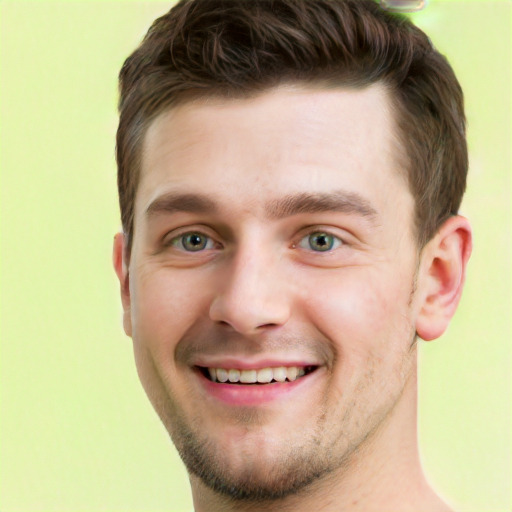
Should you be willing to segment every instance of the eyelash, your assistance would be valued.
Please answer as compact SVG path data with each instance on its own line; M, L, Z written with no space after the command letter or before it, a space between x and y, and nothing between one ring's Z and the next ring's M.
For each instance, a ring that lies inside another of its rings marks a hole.
M333 251L346 244L341 238L331 233L327 230L316 229L310 232L301 238L298 244L294 244L294 247L300 247L307 250L311 250L311 252L322 253L328 253ZM330 245L328 242L328 247L324 249L317 250L311 249L311 245L312 239L316 236L330 239ZM304 247L303 242L309 243L309 247Z
M301 248L314 253L330 253L346 244L344 240L326 230L315 228L302 236L297 243L292 244L292 249ZM193 230L178 234L164 244L167 247L173 247L183 252L190 253L201 253L205 251L221 247L221 243L216 245L215 239L199 230ZM197 250L187 250L184 245L186 238L195 236L205 240L203 247L200 246ZM327 245L327 249L314 250L311 246L311 241L314 236L322 237L328 239ZM304 246L309 243L309 247Z
M210 236L198 230L194 230L181 233L175 236L163 245L167 247L174 247L181 251L190 253L201 252L215 248L215 243L214 239ZM198 249L197 251L191 250L187 250L184 246L184 242L187 237L193 237L196 236L199 238L206 239L206 246ZM178 247L179 244L182 247Z

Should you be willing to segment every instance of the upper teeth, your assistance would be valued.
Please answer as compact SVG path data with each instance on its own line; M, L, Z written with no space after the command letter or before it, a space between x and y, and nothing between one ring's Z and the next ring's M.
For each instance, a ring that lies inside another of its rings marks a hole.
M251 383L269 383L273 380L283 382L287 379L293 381L306 374L304 367L277 367L273 368L267 367L267 368L247 370L216 368L208 368L208 372L213 382L217 381L223 383L228 381L234 383L239 382L248 384Z

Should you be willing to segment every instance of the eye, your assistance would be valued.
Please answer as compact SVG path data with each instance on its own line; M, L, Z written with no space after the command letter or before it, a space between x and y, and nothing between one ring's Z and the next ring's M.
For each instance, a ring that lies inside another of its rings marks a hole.
M180 250L191 252L197 252L202 251L208 249L213 249L215 246L214 241L209 237L199 232L189 232L178 236L174 238L170 241L170 245Z
M325 252L330 251L339 247L343 244L341 239L329 233L322 231L316 231L306 236L300 241L299 246L304 249L311 250L317 252Z

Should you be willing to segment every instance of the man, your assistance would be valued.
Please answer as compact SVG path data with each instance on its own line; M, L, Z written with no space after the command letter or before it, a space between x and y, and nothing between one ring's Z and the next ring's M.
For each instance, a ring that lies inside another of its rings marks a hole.
M417 336L430 341L442 335L458 305L471 248L471 231L467 220L457 214L465 186L467 163L462 92L451 68L423 33L405 18L385 12L372 0L184 0L155 22L138 49L126 60L120 75L120 121L117 140L118 176L123 232L114 238L114 266L120 282L126 333L133 338L136 363L141 382L188 469L196 512L242 510L347 511L449 511L422 473L416 440Z

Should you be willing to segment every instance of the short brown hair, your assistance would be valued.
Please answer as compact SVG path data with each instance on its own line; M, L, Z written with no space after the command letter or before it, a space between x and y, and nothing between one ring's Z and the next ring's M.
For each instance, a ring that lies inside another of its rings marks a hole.
M227 98L249 97L283 83L309 83L361 88L381 81L390 91L398 129L398 137L404 150L406 170L410 189L416 201L415 224L418 243L421 248L448 217L457 213L465 188L468 163L462 90L448 61L435 49L426 35L403 15L388 13L372 0L181 0L166 14L155 21L140 45L125 62L120 73L120 119L117 137L118 186L122 221L129 251L133 235L134 205L140 170L141 146L148 126L155 117L178 103L201 97L216 96Z

